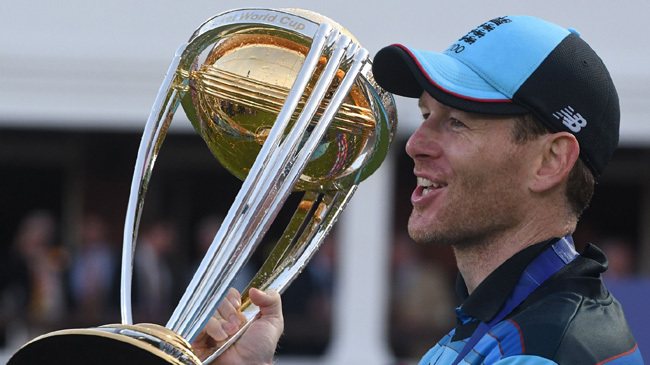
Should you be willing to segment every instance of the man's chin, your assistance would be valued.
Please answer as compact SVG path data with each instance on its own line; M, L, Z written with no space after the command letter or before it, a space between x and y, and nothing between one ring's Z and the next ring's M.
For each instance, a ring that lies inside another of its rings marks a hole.
M450 245L449 238L437 232L427 231L411 228L410 224L408 228L409 235L412 240L419 244L434 245Z
M446 246L465 247L474 246L476 242L475 236L469 232L465 232L460 229L449 229L441 230L423 229L413 224L409 224L408 228L408 232L411 239L419 244L429 245Z

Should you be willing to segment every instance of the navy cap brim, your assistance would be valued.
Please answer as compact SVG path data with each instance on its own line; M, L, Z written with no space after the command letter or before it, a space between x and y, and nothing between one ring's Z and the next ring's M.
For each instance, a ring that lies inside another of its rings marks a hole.
M513 115L529 113L527 108L510 100L498 101L493 100L485 101L451 92L440 86L424 69L416 57L406 47L399 45L393 45L382 48L375 56L373 62L373 74L375 79L381 87L394 94L418 99L425 91L442 104L471 113Z

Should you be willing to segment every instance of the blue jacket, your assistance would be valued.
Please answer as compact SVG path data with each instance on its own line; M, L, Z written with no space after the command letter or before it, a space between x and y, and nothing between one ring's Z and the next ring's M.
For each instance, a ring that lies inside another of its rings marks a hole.
M603 253L593 245L588 245L582 255L553 275L531 294L524 301L480 339L460 364L491 364L506 365L569 364L573 365L590 364L643 364L643 360L625 319L621 306L603 285L599 275L607 269L607 261ZM466 286L460 275L457 285L457 291L464 302L457 310L458 326L444 337L422 359L420 364L451 364L481 321L488 322L495 316L511 293L528 264L559 239L554 239L530 247L518 253L499 267L482 282L471 295L467 294Z

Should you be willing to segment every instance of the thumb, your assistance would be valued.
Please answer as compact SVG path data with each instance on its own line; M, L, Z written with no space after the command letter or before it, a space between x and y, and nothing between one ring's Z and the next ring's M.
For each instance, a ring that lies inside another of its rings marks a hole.
M279 293L275 291L270 290L265 292L256 288L251 288L249 291L249 298L251 299L252 303L259 307L262 316L268 316L282 318L282 312L281 297Z

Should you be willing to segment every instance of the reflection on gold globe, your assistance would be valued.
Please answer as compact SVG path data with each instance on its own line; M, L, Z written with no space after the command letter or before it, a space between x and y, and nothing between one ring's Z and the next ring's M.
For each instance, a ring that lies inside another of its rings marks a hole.
M195 128L206 142L212 152L224 167L241 179L245 178L270 131L299 72L309 49L303 40L285 31L253 28L237 32L220 41L208 52L203 63L190 72L189 91L191 103L185 98L183 105ZM335 189L335 179L352 174L362 165L357 161L374 138L376 123L368 99L358 80L339 110L296 186L296 190L324 190ZM306 103L307 98L325 65L327 59L323 56L292 118L293 123ZM345 73L339 70L322 105L327 105L330 97ZM324 108L320 106L310 128L318 122Z

